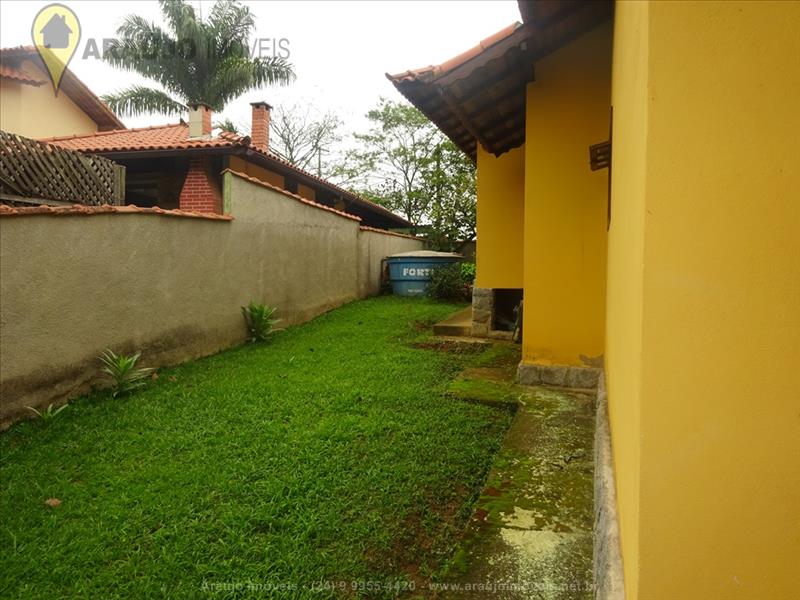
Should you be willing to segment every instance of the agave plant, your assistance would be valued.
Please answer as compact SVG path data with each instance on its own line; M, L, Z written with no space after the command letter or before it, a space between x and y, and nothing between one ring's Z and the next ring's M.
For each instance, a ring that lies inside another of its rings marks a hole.
M102 355L98 357L104 366L102 370L114 379L114 388L113 396L115 397L128 392L145 385L147 379L154 370L151 368L136 368L136 364L140 357L140 352L132 356L127 356L122 354L118 355L108 348Z
M57 408L56 408L54 404L50 404L45 410L40 411L33 407L26 407L43 421L49 421L56 417L60 413L68 407L68 404L65 404Z
M248 333L248 341L255 342L265 341L272 332L276 331L274 326L281 320L273 317L277 309L252 301L246 307L242 307Z

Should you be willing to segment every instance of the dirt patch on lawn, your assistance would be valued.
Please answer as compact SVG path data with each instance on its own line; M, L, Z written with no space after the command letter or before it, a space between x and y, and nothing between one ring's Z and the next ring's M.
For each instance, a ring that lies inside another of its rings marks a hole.
M438 339L434 339L415 343L411 347L422 349L461 354L477 354L487 350L488 343L478 342L469 342L447 339Z

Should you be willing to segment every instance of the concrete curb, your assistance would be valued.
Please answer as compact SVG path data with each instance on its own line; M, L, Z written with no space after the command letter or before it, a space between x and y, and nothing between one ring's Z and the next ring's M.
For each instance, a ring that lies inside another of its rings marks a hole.
M607 398L604 375L601 371L597 382L596 419L594 447L594 508L595 512L594 533L593 572L594 596L596 600L624 600L625 596L618 521L616 507L615 481L608 414Z
M554 365L544 365L519 363L517 373L517 379L520 384L527 385L545 385L577 389L588 389L592 390L597 387L600 378L601 370L596 368Z

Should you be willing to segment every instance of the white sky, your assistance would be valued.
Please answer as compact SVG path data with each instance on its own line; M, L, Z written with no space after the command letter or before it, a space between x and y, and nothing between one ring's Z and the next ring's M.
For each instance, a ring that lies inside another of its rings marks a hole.
M289 87L275 87L249 92L229 104L221 116L231 118L235 123L249 125L251 101L264 100L273 105L310 104L322 111L334 111L344 119L346 132L365 128L363 114L377 103L380 96L397 99L401 97L384 75L442 62L477 44L480 40L520 19L516 0L492 1L295 2L245 1L256 18L255 38L287 38L298 80ZM117 27L125 15L135 13L159 23L160 12L156 0L115 1L59 0L77 14L82 29L81 42L69 66L98 96L139 82L150 83L136 74L117 70L96 59L80 60L87 40L90 36L98 39L115 37ZM30 31L33 17L48 1L1 0L0 5L0 45L6 47L31 44ZM129 126L146 126L176 121L161 114L122 119ZM212 0L193 0L206 16L214 4Z

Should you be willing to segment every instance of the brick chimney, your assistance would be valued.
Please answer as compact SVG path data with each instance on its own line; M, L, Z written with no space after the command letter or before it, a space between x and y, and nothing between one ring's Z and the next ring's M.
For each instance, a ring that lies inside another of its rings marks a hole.
M190 105L189 116L189 138L194 138L207 137L211 135L212 126L211 122L212 110L210 106L202 103Z
M267 103L262 101L251 103L252 109L251 140L251 145L258 150L265 153L269 152L270 114L272 107Z

